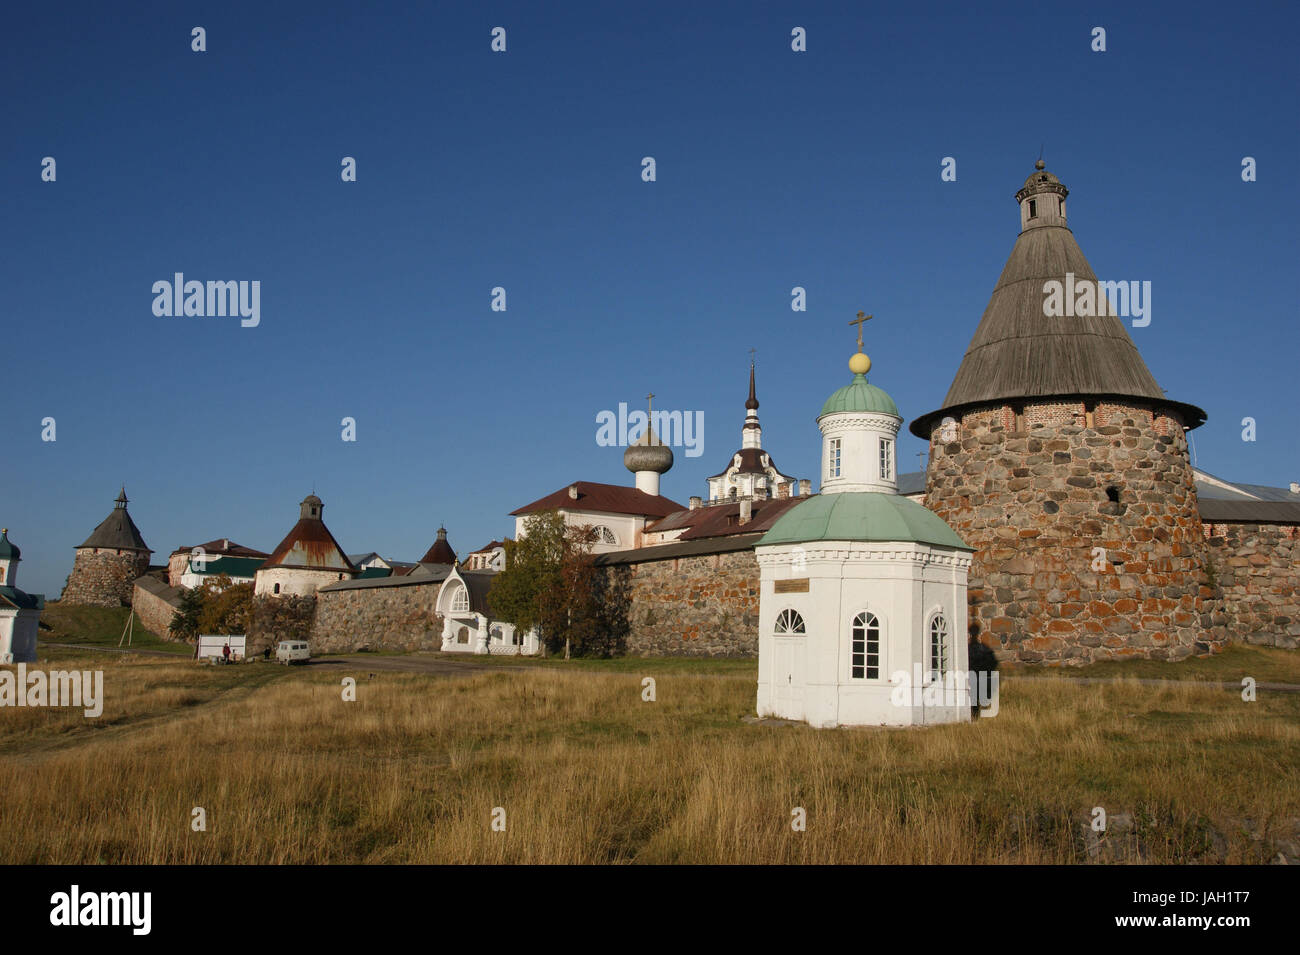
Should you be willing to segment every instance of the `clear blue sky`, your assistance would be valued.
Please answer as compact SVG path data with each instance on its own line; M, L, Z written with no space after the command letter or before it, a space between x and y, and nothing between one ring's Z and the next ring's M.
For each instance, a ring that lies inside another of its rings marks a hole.
M816 479L820 439L813 420L828 392L847 381L854 312L865 308L873 382L890 391L908 420L939 406L1019 229L1014 195L1040 152L1070 189L1070 224L1099 277L1153 282L1152 325L1129 332L1169 395L1207 408L1210 421L1194 434L1199 465L1226 478L1279 485L1300 478L1295 432L1298 108L1295 3L1186 4L536 3L490 4L23 4L7 9L0 69L4 81L3 254L5 389L0 519L24 552L20 586L57 595L78 545L108 513L121 482L154 557L222 535L269 551L288 530L313 485L344 549L416 560L444 521L458 553L514 531L508 512L576 479L630 484L619 449L596 446L596 414L655 391L657 407L704 412L704 455L678 458L662 491L684 503L739 445L750 347L756 348L764 442L784 472ZM242 329L234 318L155 318L151 285L172 276L261 281L261 326ZM903 469L914 469L923 443L907 435L899 452ZM358 182L340 182L341 157L357 158ZM1241 182L1241 157L1257 158L1259 182ZM190 52L190 29L206 27L208 52ZM489 51L492 27L507 28L508 52ZM807 28L808 53L790 51L792 27ZM1090 51L1091 27L1106 27L1108 52ZM658 182L641 182L641 157L656 157ZM56 157L57 183L39 181L43 156ZM790 311L794 285L808 289L808 312ZM506 287L508 312L489 310L492 287ZM943 156L957 158L957 182L939 181ZM357 419L357 442L340 440L342 417ZM1241 441L1242 417L1257 419L1258 441ZM44 417L57 419L57 442L40 441Z

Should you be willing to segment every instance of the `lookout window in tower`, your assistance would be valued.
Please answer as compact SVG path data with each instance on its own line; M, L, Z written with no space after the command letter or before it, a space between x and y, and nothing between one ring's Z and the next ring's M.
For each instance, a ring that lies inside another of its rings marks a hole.
M891 480L892 475L892 458L893 442L889 439L881 439L880 444L880 480L885 481Z
M1029 218L1035 218L1037 213L1036 212L1036 200L1029 200Z
M829 440L827 460L827 478L837 478L841 476L841 438L835 438Z

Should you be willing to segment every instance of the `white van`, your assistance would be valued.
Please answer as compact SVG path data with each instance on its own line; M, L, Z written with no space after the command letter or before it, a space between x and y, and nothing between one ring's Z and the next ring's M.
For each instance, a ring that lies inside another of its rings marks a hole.
M303 662L310 659L309 643L301 640L286 640L278 642L276 654L277 662L287 665L297 662Z

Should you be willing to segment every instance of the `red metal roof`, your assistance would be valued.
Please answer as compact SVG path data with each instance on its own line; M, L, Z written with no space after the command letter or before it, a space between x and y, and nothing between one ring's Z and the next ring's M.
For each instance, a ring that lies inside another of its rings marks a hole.
M556 509L578 510L595 512L663 517L683 509L682 505L661 495L649 495L633 487L581 481L563 488L510 513L515 516ZM571 497L569 489L574 485L577 489L577 498Z
M743 525L739 523L740 501L730 501L726 503L702 506L693 510L680 511L646 527L646 534L687 528L677 539L683 541L767 531L782 514L797 504L811 499L812 494L796 497L775 499L757 500L751 502L751 520Z
M275 549L263 565L262 569L278 566L357 572L322 520L302 517Z
M213 540L197 546L202 548L207 555L217 555L233 557L266 558L270 556L267 553L235 543L227 538ZM192 554L195 547L182 547L172 552L173 555L180 554Z

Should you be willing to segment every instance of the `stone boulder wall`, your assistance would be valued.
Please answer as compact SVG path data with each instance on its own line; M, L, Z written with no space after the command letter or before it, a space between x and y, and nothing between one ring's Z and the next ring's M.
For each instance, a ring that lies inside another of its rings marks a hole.
M1234 640L1293 649L1300 647L1300 540L1300 530L1295 525L1217 523L1206 526L1212 573L1224 595L1230 634Z
M759 569L753 549L713 555L701 555L631 564L619 569L627 575L631 595L630 628L627 640L627 653L637 655L731 656L754 657L758 653Z
M133 583L149 569L149 553L126 552L121 554L111 551L88 548L76 552L74 566L61 596L61 603L108 607L131 606Z
M436 613L436 600L442 582L432 581L427 583L318 592L315 618L312 625L310 639L313 653L353 652L364 647L374 650L438 650L441 646L442 617Z
M933 428L925 503L977 550L970 573L970 620L980 625L983 639L1001 647L1000 656L1023 662L1072 665L1135 656L1173 660L1220 650L1227 638L1221 595L1206 575L1207 550L1182 426L1173 413L1119 405L1068 403L987 407L965 414L958 427L945 433L941 422Z
M251 617L247 630L247 653L250 657L262 653L269 647L273 652L280 640L309 639L317 603L317 597L296 595L278 596L262 595L253 598Z

